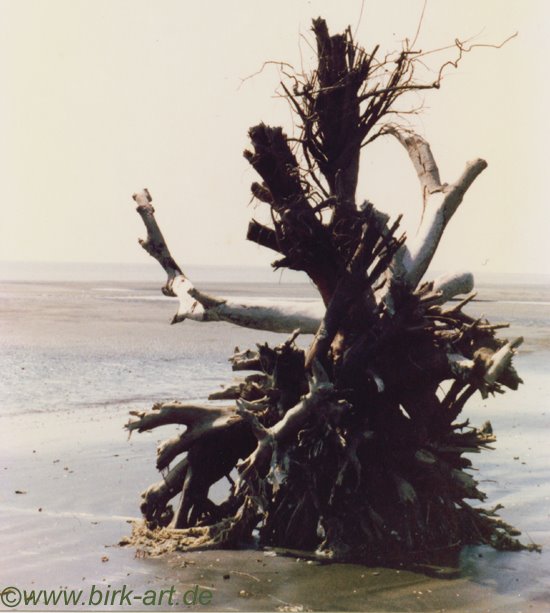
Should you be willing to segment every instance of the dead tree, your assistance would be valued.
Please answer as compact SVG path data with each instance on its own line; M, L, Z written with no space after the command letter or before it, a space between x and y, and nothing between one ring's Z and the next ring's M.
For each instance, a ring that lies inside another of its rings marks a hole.
M517 388L521 380L510 362L522 338L509 341L496 337L497 325L469 316L463 309L473 298L473 276L466 274L422 281L444 231L471 184L488 165L481 159L471 161L456 182L443 183L429 145L421 136L390 123L396 100L410 91L439 87L442 72L433 83L417 83L414 73L416 53L406 47L396 56L379 57L378 46L370 53L356 46L349 29L342 35L331 36L323 19L313 21L319 63L310 76L295 75L282 87L301 125L301 138L290 140L281 129L261 124L250 129L251 148L243 154L262 180L252 184L252 194L271 209L271 227L251 220L246 238L280 254L273 267L305 271L318 289L323 305L319 309L291 304L239 304L198 291L175 262L156 223L148 190L133 195L148 232L141 246L161 264L168 276L164 294L179 296L180 305L174 320L223 321L254 328L293 334L277 347L262 346L233 355L233 369L253 371L240 383L210 397L235 401L228 406L171 404L155 405L151 412L135 412L126 428L143 432L169 423L186 425L184 433L159 445L157 463L165 477L142 494L144 522L134 527L133 543L180 549L234 547L250 539L257 528L261 544L313 551L339 559L403 559L465 544L484 543L503 548L520 548L516 532L491 512L467 502L486 498L469 471L472 462L464 455L487 448L496 440L488 423L478 429L457 420L467 400L478 390L483 396ZM356 194L361 148L382 135L393 136L405 147L420 180L424 209L418 233L411 241L398 234L399 218L394 222L368 202L358 203ZM210 485L237 467L240 476L221 506L208 499ZM294 343L297 334L315 334L306 353ZM179 510L174 514L169 501L183 492Z

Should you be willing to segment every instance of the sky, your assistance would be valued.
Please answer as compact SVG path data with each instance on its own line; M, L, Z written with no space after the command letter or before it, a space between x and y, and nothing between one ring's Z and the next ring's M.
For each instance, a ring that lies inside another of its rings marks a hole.
M383 50L399 49L403 38L414 39L425 0L212 0L204 3L167 0L0 0L0 192L2 197L0 261L143 262L148 258L136 242L144 232L130 196L145 186L151 191L159 222L174 256L185 271L186 264L269 264L276 255L244 240L249 218L266 219L265 205L251 203L249 186L257 177L242 156L249 127L261 121L293 131L288 104L275 94L281 77L279 67L264 61L285 61L299 70L313 66L311 19L323 15L334 34L350 24L358 42L369 49L379 42ZM427 0L416 47L427 52L475 36L475 43L499 43L517 31L519 35L500 49L479 47L466 56L457 70L447 69L441 89L418 98L424 109L411 125L431 142L443 182L456 181L468 160L482 156L490 164L471 188L447 230L432 266L440 270L467 270L494 273L549 273L549 197L550 89L546 63L550 54L550 3L543 0ZM420 187L408 158L398 143L382 139L364 149L358 194L394 216L402 211L408 235L414 234L421 211ZM454 56L454 50L428 56L432 69Z

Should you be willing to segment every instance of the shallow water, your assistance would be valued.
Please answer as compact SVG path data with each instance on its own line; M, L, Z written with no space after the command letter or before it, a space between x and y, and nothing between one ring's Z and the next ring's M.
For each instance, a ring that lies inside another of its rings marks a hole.
M76 406L103 405L117 403L148 403L154 400L203 398L230 378L227 359L237 344L242 348L266 341L273 342L281 336L234 327L224 323L204 324L188 321L173 327L167 325L176 310L175 301L160 295L159 285L154 283L99 281L71 282L41 282L0 282L0 383L1 413L60 410ZM502 335L525 336L522 353L550 349L550 285L488 286L478 289L479 301L469 307L473 315L486 315L492 322L509 321L512 329ZM291 298L302 301L317 301L315 289L310 284L290 283L248 283L210 282L204 287L205 291L234 298Z
M0 332L1 414L61 410L81 406L116 404L149 404L154 400L204 398L232 376L227 359L237 344L254 346L255 342L271 341L277 336L216 323L205 326L190 320L173 327L168 324L176 309L174 301L159 295L158 286L150 285L78 283L0 283Z

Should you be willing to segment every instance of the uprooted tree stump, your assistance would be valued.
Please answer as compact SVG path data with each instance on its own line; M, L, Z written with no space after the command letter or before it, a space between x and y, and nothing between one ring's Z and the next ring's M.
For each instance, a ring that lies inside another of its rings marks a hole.
M484 160L471 161L458 181L443 184L429 145L421 136L387 122L396 100L409 91L439 87L442 71L434 83L422 84L414 80L415 54L409 49L383 59L356 46L348 29L343 35L330 36L323 19L313 21L319 66L310 76L296 75L283 87L301 125L301 139L289 140L282 129L261 124L250 129L251 150L243 154L263 180L252 185L252 194L271 209L272 227L250 222L247 238L282 255L272 266L304 271L320 291L322 311L295 304L247 305L204 294L193 286L172 257L156 222L148 190L133 195L149 235L140 244L161 264L168 276L163 292L181 300L174 320L225 321L247 327L292 334L278 346L237 352L231 360L235 371L255 371L236 384L211 396L210 400L231 399L232 405L161 403L148 412L134 412L127 430L147 431L169 423L185 425L185 431L160 445L156 463L164 478L142 493L143 522L135 525L132 542L153 551L235 547L251 542L256 530L261 545L313 551L338 559L383 560L425 555L437 550L478 543L509 549L522 548L516 531L491 512L467 502L486 499L468 470L473 466L466 455L489 447L495 439L489 422L479 429L458 421L462 408L477 390L485 397L506 387L516 390L521 380L510 363L521 338L509 342L496 336L499 326L467 315L463 309L474 296L472 275L448 275L432 281L422 281L446 227L473 181L488 166ZM421 184L424 210L418 233L411 241L397 235L399 225L366 201L358 206L356 196L361 148L384 134L395 137L407 150ZM226 475L232 483L226 500L217 506L209 499L210 486ZM315 334L307 352L294 343L298 334ZM181 501L175 513L170 502L181 494ZM229 475L235 467L239 471L236 483Z

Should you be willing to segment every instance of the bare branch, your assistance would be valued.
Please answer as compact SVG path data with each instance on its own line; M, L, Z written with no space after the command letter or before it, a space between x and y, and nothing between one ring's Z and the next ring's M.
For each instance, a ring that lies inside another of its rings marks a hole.
M421 137L410 131L401 131L392 129L387 131L398 139L406 149L417 173L421 186L423 198L423 215L417 234L397 255L397 264L406 270L403 280L411 287L416 287L426 271L435 253L447 224L461 203L465 193L477 177L487 166L486 160L478 159L468 163L461 177L453 184L441 184L438 168L428 143Z
M143 221L147 230L147 239L139 239L140 245L153 257L159 262L167 274L167 281L163 291L166 295L175 295L172 290L172 284L176 276L184 275L181 270L173 258L167 246L164 238L154 216L154 209L152 205L152 199L148 190L144 189L132 196L137 205L136 209Z
M138 204L138 210L147 228L148 239L139 241L143 248L162 265L168 277L163 291L166 295L179 297L178 310L171 323L178 323L188 319L202 322L215 321L223 321L250 328L289 333L300 327L303 334L314 334L323 315L323 306L317 303L297 303L290 301L273 304L268 301L259 300L239 303L229 300L208 295L196 289L193 284L185 275L172 257L156 221L151 196L146 188L133 196ZM262 232L266 241L275 248L274 238L270 229L264 228ZM254 233L259 228L254 225Z

